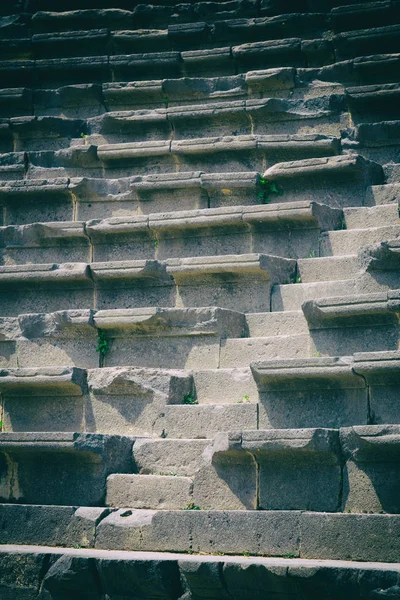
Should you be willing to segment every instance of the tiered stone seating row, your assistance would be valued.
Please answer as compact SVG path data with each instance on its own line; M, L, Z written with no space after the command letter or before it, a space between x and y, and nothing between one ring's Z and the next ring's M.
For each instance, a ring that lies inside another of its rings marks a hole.
M399 595L399 426L399 203L400 193L399 32L400 2L389 0L365 3L346 0L241 0L178 3L167 0L147 6L125 0L11 0L0 7L0 595L15 600L108 599L243 600L268 597L347 600Z

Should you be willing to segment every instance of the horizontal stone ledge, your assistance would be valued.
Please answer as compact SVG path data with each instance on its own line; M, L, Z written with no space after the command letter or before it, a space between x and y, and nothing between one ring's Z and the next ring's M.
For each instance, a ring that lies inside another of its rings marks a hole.
M131 217L117 217L100 221L96 220L88 221L85 229L90 238L95 241L99 241L108 235L126 234L147 231L156 235L193 228L201 228L246 226L260 224L270 225L274 229L286 229L290 224L297 228L302 227L326 229L335 229L340 225L343 211L313 202L297 202L279 203L267 205L226 207L159 213L152 213L148 216L138 215Z
M322 358L295 359L275 360L254 363L250 365L259 390L261 392L286 391L307 390L311 391L323 389L330 390L358 388L365 388L366 384L363 378L355 374L352 368L352 360L335 357Z
M307 159L283 163L279 163L270 168L264 173L264 177L268 179L287 180L313 176L322 177L344 175L353 178L358 178L370 170L375 173L382 168L376 163L369 161L358 155L342 155L332 157Z
M90 268L95 285L100 285L107 284L114 285L115 280L122 279L139 279L151 281L155 283L159 282L159 284L172 283L171 277L167 273L165 265L155 260L135 260L130 261L119 261L99 262L91 263Z
M393 532L397 532L400 527L400 517L396 515L371 515L289 511L167 511L132 510L131 516L123 509L103 519L97 528L96 548L108 549L206 552L265 554L274 556L288 554L307 558L326 559L337 559L397 562L399 543L393 544ZM375 539L380 539L381 543L377 544Z
M117 336L126 333L143 336L147 334L159 337L180 336L220 335L224 337L243 337L245 333L245 314L218 308L187 308L183 309L173 308L146 308L144 309L132 309L104 310L96 312L94 319L95 326L108 332L112 332Z
M19 225L0 227L0 248L8 248L12 250L23 247L28 248L44 249L49 246L58 245L65 247L67 243L70 244L89 245L89 240L85 231L85 223L75 221L67 222L63 222L34 223L27 225Z
M50 590L63 593L66 587L74 593L78 593L84 586L91 587L95 581L91 566L99 573L99 590L111 596L129 593L134 588L144 600L149 600L155 592L171 598L183 591L182 584L194 597L203 595L207 581L206 593L211 597L229 598L240 590L242 600L251 600L257 593L280 594L290 597L294 592L315 600L323 593L335 600L351 595L353 600L360 600L368 595L372 597L376 590L395 594L398 587L399 566L394 563L364 563L341 560L319 560L291 558L236 556L194 555L163 552L135 552L88 549L88 544L79 544L82 548L73 548L73 536L67 535L70 548L54 548L47 546L31 546L3 545L0 550L0 562L9 566L10 582L5 574L3 586L16 595L21 588L34 592L40 584L45 591ZM111 509L80 509L83 518L75 516L76 524L81 523L76 532L75 540L84 535L83 523L88 524L88 534L91 541L93 524L104 517ZM69 507L52 507L48 512L46 522L51 520L51 514L59 514L61 525L58 535L67 534L65 523L75 510ZM21 564L25 565L30 577L22 581L16 577ZM32 511L36 527L43 508L39 506ZM27 507L21 510L21 522L25 524ZM68 576L68 584L63 583Z
M186 155L232 151L238 151L261 150L275 152L283 152L288 151L292 152L306 150L313 148L319 153L336 153L338 149L338 142L336 137L311 134L298 134L284 135L247 135L195 138L186 140L164 141L132 142L128 143L98 145L97 153L100 160L105 162L151 156L162 156L170 154ZM344 157L337 157L343 160Z
M353 371L363 377L370 386L397 386L400 378L400 352L396 350L392 351L370 352L363 352L355 353L353 357Z
M43 196L44 194L53 196L62 198L66 197L71 198L70 181L68 178L62 177L63 178L45 179L19 180L15 181L0 181L0 202L5 201L9 198L11 203L15 197L26 196L30 197Z
M28 504L45 504L89 506L98 506L103 502L107 476L114 472L127 473L132 471L132 449L135 438L126 436L85 433L62 433L19 432L15 433L0 433L0 453L6 455L7 469L5 473L5 484L2 491L2 499L8 502L14 500L15 485L19 491L19 501ZM15 477L11 473L18 473Z
M352 87L346 88L346 94L347 102L352 106L356 108L370 107L373 108L377 106L382 107L382 109L387 108L389 102L391 103L398 102L400 95L400 85L397 83L386 84Z
M379 461L392 458L400 462L400 425L368 425L366 426L356 426L340 429L340 438L342 450L346 459L362 462Z
M396 146L400 145L400 120L388 120L372 123L361 123L355 127L355 134L356 140L360 143L361 147L370 148L379 148L391 146ZM385 104L387 108L387 102Z
M260 459L272 456L276 453L313 453L325 452L333 454L338 462L340 458L340 451L338 431L334 429L319 428L321 429L309 428L311 429L284 429L230 432L217 434L212 445L212 461L222 460L224 454L232 455L236 453L249 453Z
M372 325L389 324L397 323L398 319L396 312L400 312L400 306L399 291L393 292L381 292L369 294L362 294L355 296L332 297L306 301L302 304L302 309L310 330L326 329L346 327L367 327ZM394 295L398 296L394 300L390 299Z
M152 416L153 421L161 407L165 410L165 404L175 405L180 403L185 394L189 394L193 388L193 378L190 372L180 369L168 369L133 367L103 367L86 371L89 391L96 396L142 396L148 399L150 393L155 396L154 400L157 404L156 411Z
M26 368L0 369L0 391L6 396L52 396L56 394L58 396L80 396L86 391L86 371L82 369L74 367L43 367L39 368Z
M11 288L17 286L21 289L28 288L35 288L39 285L59 285L61 286L76 283L83 287L94 287L90 275L89 265L82 263L66 263L62 264L43 264L4 266L0 266L0 288L3 292Z
M295 266L295 260L260 254L244 254L242 255L228 255L213 257L200 257L180 259L168 259L165 261L167 272L175 278L180 279L192 275L229 273L238 274L249 275L253 274L262 275L265 279L274 281L277 278L293 273Z
M373 273L383 271L395 272L399 269L400 263L400 240L396 239L387 241L383 241L377 244L363 247L358 251L358 260L362 271Z
M356 54L361 55L372 50L376 50L384 52L389 52L398 49L397 41L400 29L398 24L380 27L355 30L338 34L333 38L333 42L337 55L339 59L351 57Z

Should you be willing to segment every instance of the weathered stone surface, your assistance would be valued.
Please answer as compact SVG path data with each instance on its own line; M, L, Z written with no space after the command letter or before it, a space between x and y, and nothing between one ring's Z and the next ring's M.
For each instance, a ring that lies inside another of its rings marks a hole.
M90 395L86 415L86 425L89 430L127 435L151 435L162 433L157 421L164 412L167 404L176 404L181 402L186 394L190 394L193 388L192 377L186 371L172 370L146 369L123 367L88 370L88 383Z
M166 406L162 413L155 424L155 431L160 435L171 438L194 439L206 439L214 436L217 432L227 430L232 430L240 425L241 429L255 429L257 421L257 405L254 403L244 404L214 404L186 406L182 405Z
M288 201L301 199L305 193L308 199L315 194L317 199L322 192L324 199L324 203L333 206L357 206L361 205L359 197L365 193L365 189L369 185L382 183L382 168L378 164L365 160L362 156L356 155L311 159L274 165L264 173L264 178L274 181L281 185L285 192L285 197ZM349 198L349 185L354 185L354 193L353 198Z
M353 367L354 371L365 379L369 387L370 403L370 422L378 424L381 423L400 423L400 416L397 399L396 390L398 386L398 382L400 362L399 351L384 351L382 352L364 352L355 354Z
M175 474L179 476L192 476L199 468L203 462L202 455L210 440L176 439L140 438L135 441L133 452L135 464L140 474L171 475Z
M335 559L339 558L349 560L396 562L398 558L398 537L397 532L400 525L399 516L395 515L339 514L315 513L308 512L301 515L300 519L302 546L301 554L303 558Z
M1 496L3 501L36 504L51 504L91 506L101 505L104 499L106 479L109 473L115 471L126 472L131 469L131 453L133 438L92 434L54 433L3 433L0 436L1 460L3 464L3 471Z
M106 504L109 506L119 507L121 506L138 509L157 509L176 510L183 509L191 503L192 499L193 483L191 478L187 477L170 475L133 475L113 474L108 477L107 482L107 487Z
M223 509L220 489L227 485L240 503L229 508L252 508L272 510L283 509L305 509L335 511L339 508L341 484L340 450L337 432L332 430L293 429L289 430L251 431L218 434L210 448L205 451L204 455L210 462L210 467L202 469L194 477L194 498L197 503L205 508L204 499L214 504L213 508ZM321 491L317 494L315 486Z
M364 379L355 374L350 363L338 358L311 358L305 359L277 360L251 364L251 368L260 392L260 403L259 426L265 428L285 428L289 425L296 428L305 427L335 427L367 423L368 414L367 391Z
M15 504L2 504L0 506L0 519L2 527L2 543L7 544L32 545L37 544L45 546L67 546L71 547L78 545L84 548L93 547L95 538L95 530L99 521L110 513L111 509L107 508L85 507L77 508L70 506L63 506Z
M397 482L399 435L399 425L370 425L362 427L345 428L340 431L341 443L346 461L344 476L343 510L347 512L376 512L399 513Z
M217 305L229 309L235 304L237 310L248 312L270 311L270 290L273 283L291 278L294 268L294 261L274 256L268 256L260 254L232 255L178 259L169 259L165 261L168 273L174 278L179 302L183 305L189 306L195 303ZM234 300L232 296L232 289L236 290Z

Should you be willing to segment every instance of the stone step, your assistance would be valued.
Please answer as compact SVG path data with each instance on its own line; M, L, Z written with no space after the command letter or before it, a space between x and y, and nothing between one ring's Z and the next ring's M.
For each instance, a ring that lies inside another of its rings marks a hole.
M108 477L106 504L113 507L123 506L134 509L177 510L194 505L202 510L302 510L331 512L361 512L399 514L400 506L397 498L399 461L392 457L397 455L400 439L400 427L396 425L370 425L339 429L303 429L251 431L218 434L203 454L203 461L193 478L174 474L156 475L113 474ZM386 485L388 477L394 484ZM315 493L316 482L320 491Z
M398 35L400 31L400 26L396 24L392 24L384 27L379 27L366 29L362 29L341 33L335 36L333 40L336 58L342 60L359 56L365 56L371 53L391 53L398 52L400 48L398 42Z
M245 316L241 313L215 308L189 309L146 308L142 309L93 311L89 310L69 310L43 314L26 314L10 318L2 317L0 323L2 355L1 363L5 366L35 367L39 365L46 366L61 366L67 365L89 368L100 366L133 366L165 368L215 369L220 366L220 345L226 336L241 337L247 335Z
M129 472L132 467L132 452L133 438L85 433L32 433L26 432L10 433L0 432L0 452L3 464L7 465L4 472L1 496L2 502L19 502L23 504L47 504L93 506L99 506L104 502L105 482L108 475L112 472Z
M285 284L274 285L271 294L271 312L294 311L299 311L305 301L323 297L331 297L340 295L345 296L357 294L357 281L354 279L344 279L346 280L323 281L319 281L307 283Z
M222 42L215 41L216 47L192 50L151 52L108 54L108 48L102 44L102 53L95 56L68 56L64 58L27 59L1 60L2 87L16 87L30 85L37 87L56 87L67 84L132 80L132 70L137 80L145 80L150 78L208 76L211 68L214 76L223 76L246 72L249 68L282 67L293 67L304 68L315 59L316 51L308 39L303 41L300 37L287 37L282 31L282 26L298 27L302 20L308 26L311 18L320 22L320 34L324 35L320 14L303 16L299 15L285 16L268 23L269 19L233 21L231 28L227 21L214 27L214 31L222 32ZM365 57L370 52L391 54L399 51L397 39L399 24L374 29L358 30L338 34L329 42L319 37L319 63L331 65L336 60L340 61ZM189 24L186 33L182 27L174 30L184 37L193 38L193 28ZM265 27L274 26L276 39L265 40ZM239 36L244 34L243 42L252 34L261 41L242 43ZM204 23L195 33L205 32L208 26ZM238 41L240 45L232 45L231 41ZM81 20L80 29L85 25Z
M399 223L399 214L398 205L394 203L380 205L372 207L346 208L343 210L344 218L347 230L358 229L356 230L363 229L381 227L396 225Z
M373 24L374 28L397 23L399 19L399 11L398 6L394 6L384 2L375 2L367 3L365 7L356 3L352 4L346 2L345 6L339 6L332 8L331 15L331 21L333 29L337 32L348 31L354 29L358 30L362 27L368 28Z
M167 510L183 510L193 503L193 483L192 478L183 476L159 475L113 474L108 477L107 482L107 486L106 505L112 507L125 507L138 509Z
M323 257L314 257L297 260L298 279L304 284L316 282L352 279L356 278L359 272L360 266L357 255L344 255L346 256ZM350 209L353 210L360 210L358 209Z
M246 339L235 339L225 340L221 346L220 363L220 368L225 368L243 367L248 365L250 361L274 359L298 358L302 356L306 357L310 356L310 338L308 333L302 334L293 333L289 335L263 337L254 337Z
M395 83L399 80L395 73L398 69L400 58L400 53L390 53L386 54L378 54L361 56L351 59L339 61L331 65L314 68L297 69L297 73L304 85L316 79L327 82L340 82L349 85L365 85L387 83Z
M34 150L56 150L69 147L72 139L86 134L87 126L85 121L81 119L70 119L62 117L44 116L22 116L2 120L0 131L1 138L6 138L7 147L4 147L4 152Z
M255 2L219 2L215 10L210 13L202 3L188 3L183 7L174 0L164 0L160 2L155 2L151 5L128 2L119 1L115 7L110 7L110 2L97 3L85 2L89 6L84 6L81 1L61 7L56 7L48 2L35 6L34 13L31 23L35 32L65 31L86 28L109 28L113 31L120 29L124 30L139 29L175 23L184 23L204 20L216 20L252 16L259 16Z
M346 353L351 354L358 352L397 350L399 343L398 314L399 310L399 290L365 294L361 293L353 296L321 298L305 302L302 307L306 318L312 339L312 346L316 352L325 356L330 354L342 355Z
M218 173L222 170L233 171L261 170L265 164L274 165L275 161L292 160L301 157L309 158L310 154L331 155L338 151L338 140L334 137L317 138L313 135L258 135L223 136L203 138L193 138L185 140L135 142L116 144L104 144L97 147L96 154L99 162L94 166L107 170L114 177L131 175L133 165L138 175L145 175L149 173L191 171L195 168L205 172ZM30 155L33 165L42 166L44 157ZM60 154L49 157L56 168L58 155L61 159L65 158ZM272 172L270 178L282 177L282 173ZM382 178L378 177L368 183L380 183ZM79 145L74 150L79 154ZM290 200L299 200L298 196ZM320 158L322 162L327 158Z
M45 592L61 595L67 593L78 595L83 588L90 589L98 575L99 582L96 587L101 595L122 596L134 590L144 600L150 600L155 591L161 597L178 598L186 590L194 597L218 598L225 600L240 592L242 600L251 600L259 593L284 593L287 598L294 591L313 600L318 598L310 588L316 584L320 593L336 600L351 596L355 600L360 600L368 595L372 597L376 590L395 591L397 587L398 569L396 564L326 560L229 556L175 554L155 552L129 552L74 548L50 548L46 546L31 546L5 545L0 550L0 562L8 565L10 577L2 576L0 583L7 596L17 598L20 593L35 593L40 585ZM29 577L21 581L18 568L21 563L29 566ZM83 527L75 536L67 535L66 540L83 541Z
M349 107L353 119L356 123L362 121L371 123L377 121L377 115L384 121L391 119L398 119L400 115L398 107L398 103L400 91L398 84L384 84L379 85L351 87L346 89L346 102Z
M314 128L318 126L320 130L332 135L339 134L340 126L340 107L335 107L330 95L305 100L272 98L256 99L237 99L215 102L170 106L166 100L167 107L149 110L127 111L111 111L87 120L88 143L97 145L136 141L197 138L200 129L204 137L217 135L284 134L312 134ZM337 153L338 141L326 139L325 150ZM323 149L323 143L315 146ZM9 121L12 128L13 122L14 118Z
M47 313L63 309L84 309L88 308L108 310L119 307L126 309L149 307L152 302L154 306L176 308L212 305L230 309L234 305L242 312L270 311L270 289L273 284L290 279L295 268L294 260L260 254L244 254L209 257L198 257L161 261L153 260L119 261L87 264L78 263L0 266L0 284L3 316L16 316L23 313L33 313L39 303Z
M389 240L397 238L400 234L400 225L397 224L398 218L393 225L354 229L349 230L325 232L321 234L321 240L320 251L322 256L340 256L353 254L357 254L361 247L377 244L384 240Z
M384 171L387 182L387 183L392 184L399 183L400 181L400 164L396 161L392 161L392 162L386 165L384 165Z
M396 183L390 183L385 185L373 186L367 189L365 201L365 206L376 206L385 205L391 203L398 203L400 196L400 184Z
M291 335L294 331L298 334L304 334L308 333L308 325L301 311L284 311L286 312L252 313L247 313L246 318L250 338L251 337L264 337L277 335L278 336Z
M2 417L4 434L26 436L30 432L54 432L55 436L73 431L92 432L100 439L103 434L119 436L161 436L164 427L166 404L181 404L177 408L189 408L182 404L187 396L193 401L194 387L192 374L186 371L122 367L91 369L87 372L69 367L4 368L0 372L0 386L3 400ZM256 420L240 419L241 411L257 410L254 405L221 407L222 412L235 410L243 427L254 428ZM210 427L213 434L223 427L223 420L211 425L207 421L207 412L214 408L205 406L203 428ZM196 426L188 420L187 428Z
M0 255L4 264L44 263L48 261L104 261L125 258L165 259L198 256L200 252L204 255L229 254L233 248L239 253L246 253L251 250L261 252L275 252L280 255L295 258L317 250L321 231L338 228L342 219L342 211L311 202L299 202L267 205L228 207L190 211L155 213L148 216L141 215L103 220L38 223L0 227ZM288 282L294 277L288 272ZM292 274L296 266L292 263Z
M53 151L32 151L26 154L20 153L7 153L0 156L5 165L5 177L0 170L1 179L21 179L14 173L16 165L23 163L22 176L27 170L27 177L31 179L74 178L79 177L120 179L132 176L132 166L135 166L135 173L140 176L186 172L201 172L216 174L222 172L247 172L262 171L266 164L272 166L276 160L287 160L312 155L325 156L337 152L337 139L333 136L285 134L286 135L250 135L228 136L171 141L161 140L102 145L98 147L86 144L84 139L75 139L76 143L69 148ZM372 183L381 181L381 176L372 178ZM360 164L354 171L362 168ZM293 197L294 202L300 198Z
M369 390L365 378L359 375L357 369L353 369L353 363L350 357L337 358L329 357L316 357L281 360L271 360L252 363L251 367L259 390L259 418L258 425L259 429L302 428L334 428L368 424L371 417L369 399ZM390 410L391 400L382 402L381 414L389 414Z
M359 155L342 155L334 157L319 158L276 164L264 172L264 178L276 182L284 190L285 200L290 201L308 198L324 198L324 203L333 206L362 206L366 189L369 185L383 183L383 172L381 166L376 163L366 160Z

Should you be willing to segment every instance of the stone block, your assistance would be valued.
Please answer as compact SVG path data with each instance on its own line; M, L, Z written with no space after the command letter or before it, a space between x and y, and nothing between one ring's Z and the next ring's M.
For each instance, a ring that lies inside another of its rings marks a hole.
M129 472L132 467L131 454L133 439L127 437L81 433L0 433L1 462L3 466L2 473L1 497L3 501L33 504L47 504L97 506L104 503L106 478L112 472Z
M227 369L222 368L220 364L218 369L212 369L200 370L196 369L192 371L196 396L200 404L214 404L217 399L220 404L239 404L258 401L258 391L254 379L248 366L241 368L236 367Z
M354 354L353 371L364 378L369 389L370 413L369 423L379 424L384 423L392 423L396 424L400 423L400 413L398 403L398 395L396 391L398 387L399 376L400 356L398 351L383 351L379 352L362 352Z
M140 438L135 441L133 452L135 465L140 474L171 475L175 474L179 476L191 477L203 464L202 455L210 440L145 438Z
M0 592L3 600L33 600L37 595L37 591L40 585L40 576L42 572L45 558L45 554L22 554L10 552L11 553L4 553L0 558Z
M399 551L399 538L398 533L400 525L400 517L396 515L385 515L310 513L302 513L300 518L301 536L301 557L308 559L331 560L339 559L350 561L397 562Z
M364 29L359 29L354 31L346 32L336 35L333 40L337 59L342 60L353 57L362 57L374 54L394 53L398 51L398 39L399 25L387 25L389 26Z
M46 312L50 312L64 308L86 308L92 304L93 288L93 283L90 277L88 265L83 263L65 263L63 264L49 264L5 266L0 267L0 297L3 303L3 315L17 315L23 313L34 312L38 305Z
M137 197L141 212L145 214L155 213L163 211L174 211L178 205L180 210L204 209L208 207L208 200L207 191L201 188L201 172L195 172L165 173L152 175L132 177L130 181L130 188L132 193Z
M98 332L94 325L94 310L67 310L44 314L23 314L18 317L19 326L21 331L17 347L19 366L32 368L39 365L48 366L76 366L84 368L93 368L99 365L99 354L96 350L98 343Z
M154 309L135 309L115 311L98 311L95 316L95 325L105 333L110 344L110 349L104 360L105 366L120 366L132 364L138 366L164 368L217 368L219 364L220 343L227 337L239 337L246 334L244 314L222 309Z
M64 222L60 223L34 223L30 225L0 227L0 258L4 264L22 264L30 262L37 264L43 264L52 260L61 263L66 260L78 262L89 261L90 255L89 241L85 232L83 223L75 222Z
M135 475L113 474L108 477L107 482L107 487L106 504L109 506L135 508L133 509L181 510L186 508L192 500L193 488L193 484L192 479L188 477L168 475Z
M264 510L324 510L333 512L339 509L341 484L341 461L338 435L336 431L327 429L292 429L288 430L250 431L218 434L213 443L204 453L204 458L208 457L214 472L214 480L204 469L195 475L194 486L195 503L201 497L197 490L204 493L206 489L214 503L214 508L224 508L220 505L219 488L222 480L242 504L231 508L254 508ZM321 491L316 494L316 488Z
M54 221L55 215L61 221L70 221L73 217L73 201L67 178L56 178L52 180L41 179L33 180L1 181L0 186L0 204L6 207L6 221L3 225L19 225Z
M253 403L246 403L244 404L213 404L187 406L183 405L166 406L162 413L155 424L154 429L158 434L168 438L191 439L206 439L214 436L217 432L231 430L239 426L243 429L255 429L257 420L257 404Z
M238 66L240 73L255 68L265 69L267 67L288 67L305 66L305 60L301 53L301 43L299 38L289 38L281 40L275 40L251 43L232 47L232 54Z
M0 504L0 519L2 530L2 540L4 544L55 546L64 546L71 547L78 545L85 548L94 546L95 536L95 529L98 522L110 512L110 508L97 508L65 506L15 504L4 504Z
M116 434L149 436L162 433L158 423L160 415L165 413L167 404L173 404L181 402L186 394L190 394L193 388L192 378L187 372L175 370L146 369L123 367L88 370L89 399L86 414L86 427L90 430L100 432L108 432Z
M136 551L144 549L147 550L145 539L149 536L149 529L152 529L154 516L158 512L153 510L127 509L121 509L111 513L102 520L97 527L95 547L100 549L115 550L127 550ZM177 538L176 547L181 546ZM157 548L158 552L164 548ZM189 539L186 547L188 548Z
M325 158L319 158L276 164L264 173L264 178L274 181L284 189L285 201L299 200L303 198L309 200L314 197L318 200L323 193L324 204L335 207L346 206L360 206L366 189L370 185L383 183L383 175L382 168L376 163L369 161L358 155L344 155ZM349 196L349 189L353 190Z
M266 429L275 428L333 427L366 424L368 416L367 391L364 379L354 373L351 363L341 358L323 358L291 359L252 363L251 368L260 392L259 427Z
M4 369L0 371L0 388L3 399L3 430L7 432L28 431L81 431L84 427L85 400L84 396L86 389L86 372L81 369L64 367L43 367L41 368L30 368Z
M371 425L362 427L345 428L340 431L341 444L346 462L344 474L343 510L347 512L373 512L400 513L400 508L398 500L399 492L398 488L399 452L399 434L400 430L398 425Z
M166 272L166 265L154 260L133 260L131 261L95 262L91 264L91 272L97 291L96 303L99 310L114 308L118 306L124 309L157 306L175 306L175 288L172 277Z
M270 311L270 292L272 284L291 277L294 270L294 261L274 256L269 256L261 254L242 254L207 257L199 257L179 259L169 259L165 261L167 271L174 279L177 290L177 304L185 306L204 305L220 306L228 309L246 312Z

